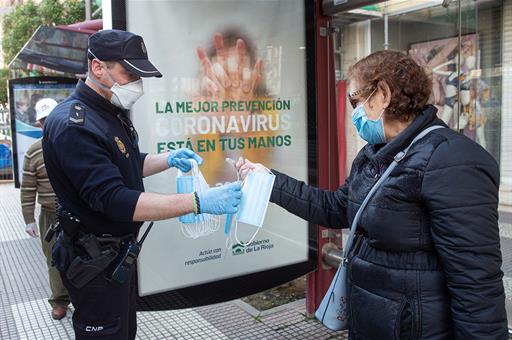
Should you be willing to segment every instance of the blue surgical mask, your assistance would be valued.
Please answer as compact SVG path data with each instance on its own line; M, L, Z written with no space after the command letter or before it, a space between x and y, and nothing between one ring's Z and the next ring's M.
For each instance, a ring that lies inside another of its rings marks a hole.
M248 174L244 182L242 189L242 198L237 216L237 220L240 222L253 225L258 227L262 227L269 202L275 178L275 175L270 173L260 173L254 172Z
M231 215L227 215L224 232L228 236L226 240L226 250L230 249L232 242L231 236L234 234L235 241L240 245L244 247L249 246L253 241L261 228L262 228L273 187L276 176L268 169L266 173L254 172L249 173L245 179L241 182L242 188L242 196L238 212L235 217L235 227L234 233L231 233ZM250 238L248 242L240 241L238 237L238 228L239 222L256 226L256 230ZM236 161L226 157L226 161L236 169ZM237 181L240 182L240 176L237 170Z
M271 173L262 173L254 172L248 174L242 186L242 197L238 212L236 216L235 233L235 239L237 243L243 246L247 246L251 244L258 232L262 227L272 191L275 179L275 175ZM243 242L238 239L238 222L252 225L258 227L248 242Z
M176 189L178 194L187 194L191 193L195 191L194 182L194 175L178 175L176 178ZM190 214L183 215L178 218L181 223L188 224L198 223L204 220L204 216L202 214L196 215L193 213L188 213Z
M178 194L185 194L194 192L193 177L190 175L186 176L182 175L183 176L177 176L176 179L176 189ZM182 223L194 223L195 221L195 215L192 213L180 216L179 217L179 221Z
M383 119L382 117L384 110L381 114L377 120L371 120L369 119L365 110L364 105L369 99L373 94L373 92L364 103L360 104L356 107L352 113L352 121L356 128L360 137L366 141L370 144L378 144L385 143L385 135L384 130Z

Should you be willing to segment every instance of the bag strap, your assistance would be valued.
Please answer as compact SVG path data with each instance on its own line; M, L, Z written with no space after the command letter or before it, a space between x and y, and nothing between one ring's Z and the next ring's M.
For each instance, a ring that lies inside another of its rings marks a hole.
M384 173L372 188L365 198L363 202L359 208L354 218L351 226L350 231L343 253L342 261L347 261L350 249L351 249L357 225L364 209L371 198L376 191L402 159L405 157L412 145L432 131L437 129L444 128L444 126L438 125L434 125L424 130L417 135L408 146L408 147L401 151L396 154L393 161L389 166Z

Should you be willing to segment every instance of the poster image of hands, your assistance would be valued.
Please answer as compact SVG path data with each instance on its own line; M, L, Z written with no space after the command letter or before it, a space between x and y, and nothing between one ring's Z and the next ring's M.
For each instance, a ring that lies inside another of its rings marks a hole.
M205 159L205 165L201 170L215 183L236 179L232 168L226 166L224 159L242 157L266 164L271 164L278 148L286 148L291 145L292 136L286 132L290 129L291 98L279 98L280 90L280 76L279 72L282 54L282 46L267 46L265 50L259 49L254 35L244 32L244 27L231 27L221 28L194 50L198 69L196 76L183 84L182 95L185 101L173 103L175 111L186 110L196 113L183 122L183 131L175 131L186 135ZM173 105L166 102L166 108L172 110ZM174 147L180 146L178 140ZM177 128L176 124L170 124Z
M477 141L485 147L484 127L486 120L485 114L482 109L488 99L489 87L480 79L481 73L480 68L478 38L478 34L472 34L461 37L461 50L459 54L458 38L456 37L411 44L409 53L420 65L424 66L431 75L433 82L433 89L430 103L437 107L439 117L452 128L460 131L469 137ZM459 99L461 108L459 113ZM460 93L457 92L460 84Z
M308 179L308 146L305 13L303 0L255 1L248 0L182 1L128 1L127 3L127 29L141 35L145 41L150 58L163 74L162 79L144 79L145 95L136 103L133 112L133 121L141 137L139 145L142 151L159 153L184 147L192 149L204 159L201 171L210 186L237 180L235 169L224 159L244 157L302 180ZM153 250L143 252L140 259L140 289L142 294L149 294L242 275L302 262L308 259L308 224L271 203L268 208L264 224L252 246L244 248L235 243L226 250L226 236L221 230L206 237L191 240L182 235L177 220L157 222L144 246ZM145 190L167 193L175 193L175 172L170 171L145 179ZM253 226L240 224L238 237L246 243L255 230Z

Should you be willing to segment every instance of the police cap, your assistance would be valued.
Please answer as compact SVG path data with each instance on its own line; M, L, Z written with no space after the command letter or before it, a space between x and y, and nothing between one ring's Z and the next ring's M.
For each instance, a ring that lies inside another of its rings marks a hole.
M92 60L96 58L102 61L117 61L121 63L125 69L141 77L162 77L162 75L158 70L148 59L147 49L141 36L126 31L118 30L102 30L90 36L88 44L88 58Z

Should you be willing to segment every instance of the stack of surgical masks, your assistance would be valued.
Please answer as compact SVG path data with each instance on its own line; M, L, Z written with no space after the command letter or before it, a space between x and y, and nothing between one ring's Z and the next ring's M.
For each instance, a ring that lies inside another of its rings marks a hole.
M182 232L186 237L194 239L212 234L219 229L220 223L220 217L215 215L205 214L200 214L196 215L191 213L179 217L179 220ZM184 173L179 170L176 179L176 188L178 194L185 194L195 192L200 193L209 189L209 186L201 172L196 161L191 159L192 167L190 171L186 173Z

